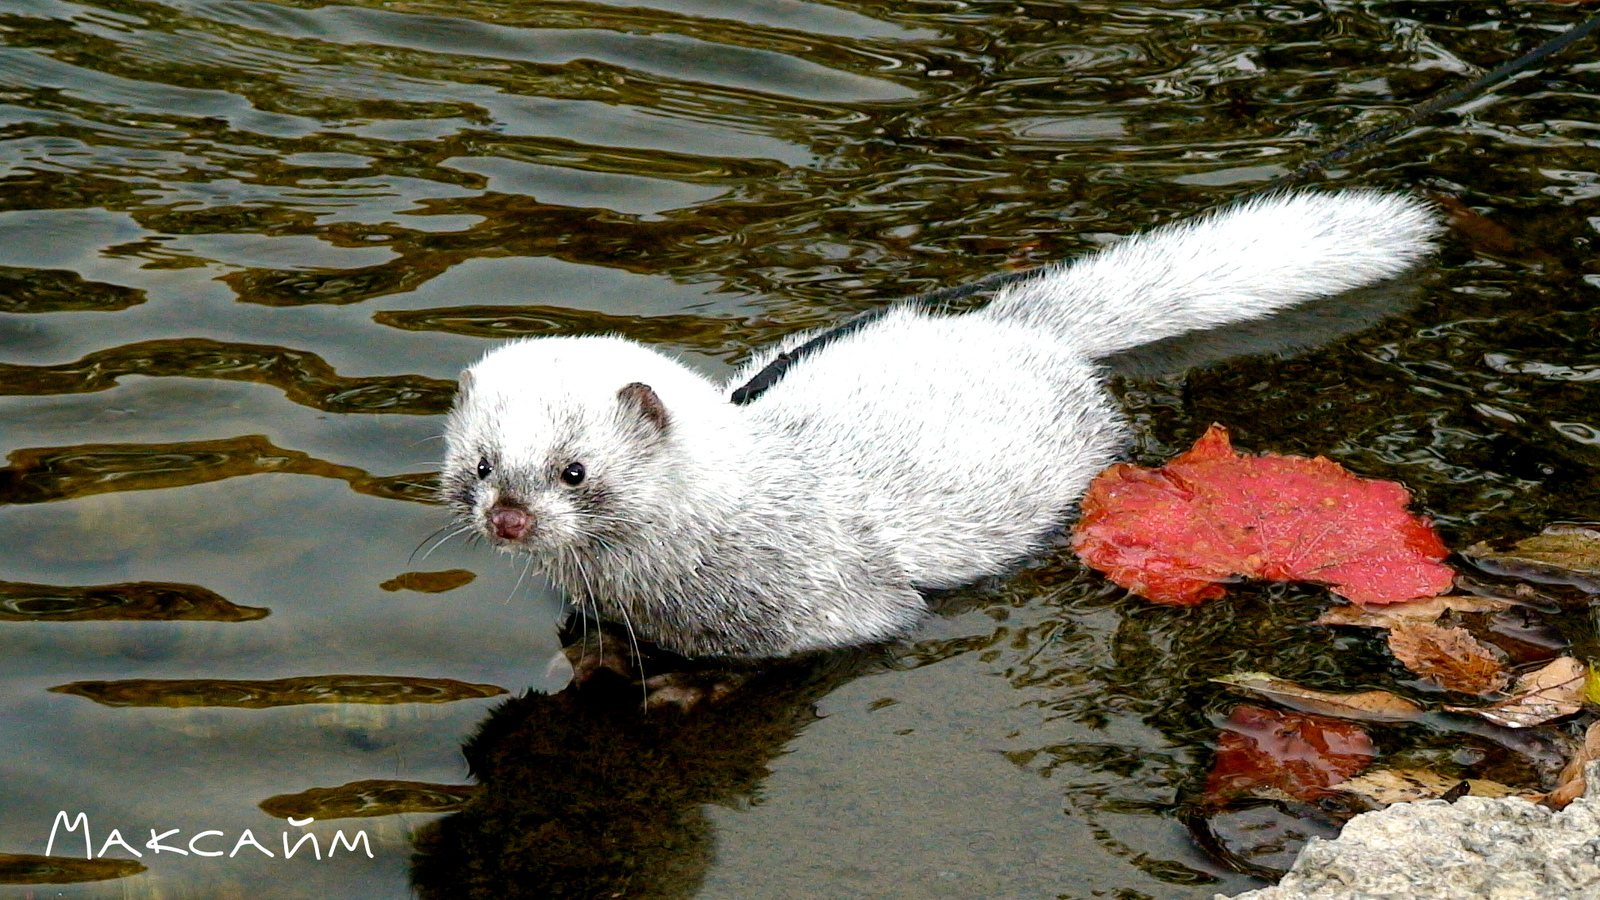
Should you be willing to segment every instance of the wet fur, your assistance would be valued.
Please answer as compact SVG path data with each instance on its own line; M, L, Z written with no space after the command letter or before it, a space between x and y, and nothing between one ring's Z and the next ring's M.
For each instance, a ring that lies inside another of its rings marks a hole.
M449 422L441 494L462 520L504 549L531 552L553 581L580 604L682 654L769 657L877 641L908 633L925 613L919 590L960 586L1001 572L1040 549L1062 525L1090 479L1110 462L1126 434L1123 418L1101 385L1098 358L1178 334L1238 322L1400 274L1430 252L1437 221L1427 206L1404 196L1365 192L1273 196L1138 236L1004 289L983 310L952 316L906 305L802 358L768 391L745 407L729 403L728 393L774 357L810 338L804 333L758 355L723 385L654 350L616 337L538 338L504 344L467 371ZM488 517L497 504L527 510L534 525L515 540L498 539ZM561 471L579 461L589 474L576 486L562 482Z

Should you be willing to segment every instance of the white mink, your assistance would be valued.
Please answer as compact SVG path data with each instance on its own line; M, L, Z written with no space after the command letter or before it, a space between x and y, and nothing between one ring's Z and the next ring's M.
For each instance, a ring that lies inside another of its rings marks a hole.
M722 385L655 350L617 337L537 338L505 343L466 371L448 423L441 496L458 518L503 550L527 552L574 602L681 654L770 657L879 641L908 633L926 612L919 590L962 586L1006 570L1045 546L1064 524L1091 478L1111 462L1126 434L1123 418L1102 385L1097 358L1177 334L1243 321L1400 274L1428 254L1439 225L1429 207L1407 196L1354 191L1273 195L1140 235L1003 289L981 310L951 316L906 304L798 359L778 382L745 406L729 402L730 391L808 334L759 354Z

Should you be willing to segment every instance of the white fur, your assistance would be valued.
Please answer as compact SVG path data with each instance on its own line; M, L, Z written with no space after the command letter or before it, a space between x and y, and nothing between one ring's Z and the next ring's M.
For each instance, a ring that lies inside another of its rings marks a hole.
M463 518L502 547L528 550L575 600L685 655L773 656L886 639L909 631L924 612L918 589L959 586L998 573L1039 549L1063 524L1090 479L1110 462L1125 435L1121 415L1100 386L1095 358L1187 331L1241 321L1398 274L1428 254L1437 226L1428 208L1406 196L1350 192L1269 197L1140 236L1003 290L982 311L949 317L907 305L803 358L763 395L744 407L728 402L728 392L806 334L760 354L725 384L717 384L652 349L613 337L530 339L503 345L471 368L449 421L442 495ZM497 503L526 508L536 525L521 541L497 540L486 516ZM634 382L649 385L667 412L664 430L618 395ZM576 489L558 477L570 462L583 462L590 477ZM491 463L490 477L477 479L479 460Z
M1181 333L1257 318L1311 299L1340 293L1404 271L1429 253L1438 227L1431 209L1404 195L1354 191L1337 194L1302 193L1261 197L1203 217L1158 229L1118 244L1077 263L1053 268L1048 275L999 293L986 312L1061 332L1082 355L1096 358Z

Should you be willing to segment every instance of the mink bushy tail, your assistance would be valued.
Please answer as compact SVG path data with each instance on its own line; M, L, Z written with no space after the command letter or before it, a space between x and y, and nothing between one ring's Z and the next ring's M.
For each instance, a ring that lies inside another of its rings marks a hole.
M1267 195L1197 218L1141 234L1077 261L1045 269L1039 275L1001 289L983 313L1059 333L1088 358L1097 358L1179 334L1258 318L1307 301L1357 288L1403 273L1431 252L1440 223L1426 203L1405 195L1375 192L1305 193Z

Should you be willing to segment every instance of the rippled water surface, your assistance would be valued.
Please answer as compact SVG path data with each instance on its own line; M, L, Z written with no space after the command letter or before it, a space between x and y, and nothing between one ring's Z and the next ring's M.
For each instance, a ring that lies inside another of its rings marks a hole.
M501 336L609 331L670 347L718 373L761 343L917 291L1075 254L1262 187L1341 134L1380 122L1549 38L1584 13L1557 3L1085 2L702 0L531 3L496 0L8 0L0 5L0 436L10 460L0 474L0 741L5 748L0 854L43 855L56 811L85 812L96 850L146 867L54 873L78 882L0 888L20 896L406 898L419 846L427 896L504 896L483 871L501 867L532 896L759 898L1204 898L1257 885L1195 849L1176 812L1205 767L1222 697L1205 679L1241 667L1318 678L1384 668L1361 636L1305 626L1325 593L1252 587L1203 610L1152 609L1124 597L1062 555L951 606L883 668L782 681L740 708L626 724L556 701L522 721L491 712L510 695L561 688L555 597L506 558L432 536L445 520L427 493L455 374ZM1588 45L1327 175L1321 184L1419 189L1453 197L1463 222L1402 314L1290 334L1298 355L1251 356L1182 371L1130 367L1118 388L1139 427L1134 458L1158 462L1219 421L1244 449L1327 455L1366 475L1403 480L1454 546L1600 516L1595 224L1600 221L1600 65ZM464 851L441 851L433 823L472 793L461 745L480 726L530 772ZM43 881L50 872L0 855L0 882ZM83 839L61 828L53 852L82 857ZM321 860L283 845L316 833Z

